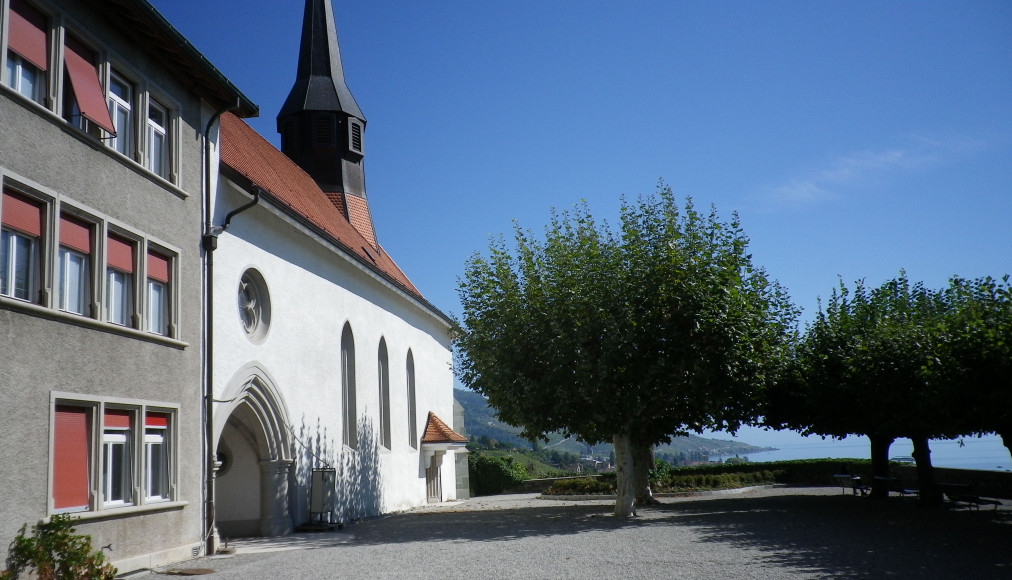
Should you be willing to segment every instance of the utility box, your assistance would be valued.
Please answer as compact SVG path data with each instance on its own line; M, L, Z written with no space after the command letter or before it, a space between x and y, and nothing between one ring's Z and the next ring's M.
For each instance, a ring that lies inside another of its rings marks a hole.
M331 524L331 518L335 508L336 482L336 469L330 468L312 469L310 507L311 523Z

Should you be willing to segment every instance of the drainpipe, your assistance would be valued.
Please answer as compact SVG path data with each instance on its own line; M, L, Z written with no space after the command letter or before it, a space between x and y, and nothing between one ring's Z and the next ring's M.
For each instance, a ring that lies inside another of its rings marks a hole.
M203 182L204 204L204 230L201 240L204 256L205 295L204 300L204 334L203 338L204 360L203 408L204 422L205 452L204 476L205 484L203 542L205 546L205 555L213 555L217 549L214 533L215 512L214 497L214 472L216 460L216 452L213 442L213 327L213 253L217 246L217 236L212 225L212 178L211 148L209 136L212 126L224 113L239 108L240 104L238 98L235 104L216 111L208 121L203 134L204 158L204 178Z

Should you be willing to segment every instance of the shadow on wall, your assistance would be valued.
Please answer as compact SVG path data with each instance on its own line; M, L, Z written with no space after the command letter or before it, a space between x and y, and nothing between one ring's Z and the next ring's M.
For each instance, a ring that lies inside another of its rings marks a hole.
M378 441L372 420L361 418L358 423L358 448L354 449L333 442L327 435L327 431L318 419L315 427L310 427L303 418L298 434L299 446L297 464L293 472L296 489L292 495L293 501L292 512L297 525L310 521L312 469L330 467L336 469L336 485L332 521L343 523L366 517L379 515L382 504Z
M311 516L310 511L312 486L312 473L314 469L325 468L336 468L335 453L335 443L327 436L327 429L317 417L315 428L308 425L304 414L297 435L297 444L296 464L293 473L294 493L291 494L292 502L291 510L293 518L297 526L310 521Z

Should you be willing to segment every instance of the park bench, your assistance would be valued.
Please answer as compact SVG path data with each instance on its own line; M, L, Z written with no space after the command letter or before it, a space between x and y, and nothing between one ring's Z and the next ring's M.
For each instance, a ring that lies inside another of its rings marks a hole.
M898 478L893 477L873 476L873 487L880 485L886 488L887 493L897 493L903 496L918 494L918 491L914 489L905 488Z
M860 476L853 476L849 474L834 474L834 478L841 487L842 494L846 494L847 488L851 489L853 494L864 496L871 490L868 486L862 484L862 480Z
M977 492L972 485L968 484L938 483L937 487L957 509L961 504L965 504L968 509L972 507L979 511L981 505L991 505L995 511L1003 503L999 500L986 498L982 498Z

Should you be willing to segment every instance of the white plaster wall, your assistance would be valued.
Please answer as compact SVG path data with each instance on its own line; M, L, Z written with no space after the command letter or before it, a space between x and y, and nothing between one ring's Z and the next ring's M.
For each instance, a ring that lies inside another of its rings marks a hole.
M347 258L262 205L235 216L228 230L221 235L214 257L214 396L220 400L239 369L254 362L267 371L284 400L292 427L296 462L295 500L291 506L296 525L308 520L309 449L338 468L338 479L354 474L356 469L378 463L377 476L366 482L379 491L374 500L345 507L345 518L403 509L426 503L424 472L418 450L409 447L406 358L410 348L415 364L417 438L419 442L429 410L448 423L452 422L452 360L446 326L427 311L350 262ZM355 338L357 418L373 425L374 437L359 436L361 443L379 442L378 348L382 337L386 342L389 359L392 449L350 451L341 444L342 427L340 350L341 332L346 322L350 324ZM261 273L271 295L271 330L260 345L248 340L238 319L237 286L244 270L253 267ZM222 224L224 214L250 200L219 182L215 224ZM452 458L443 465L444 497L453 497L455 475Z

